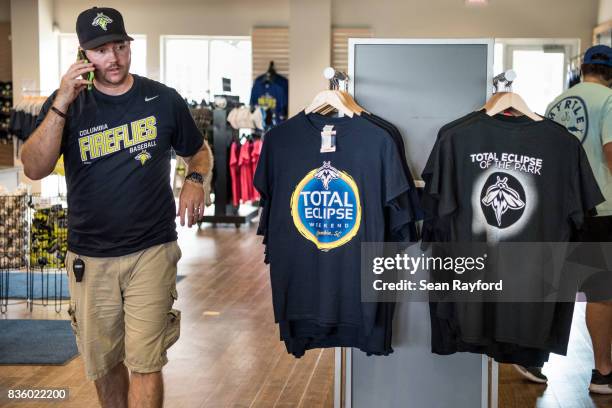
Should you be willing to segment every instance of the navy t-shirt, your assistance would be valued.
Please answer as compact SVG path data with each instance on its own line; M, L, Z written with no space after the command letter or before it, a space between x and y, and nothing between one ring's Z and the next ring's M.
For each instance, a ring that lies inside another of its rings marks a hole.
M254 182L265 203L265 228L267 257L271 265L271 281L276 322L306 320L322 326L348 325L372 327L362 309L360 279L361 242L382 242L386 239L385 209L395 204L394 200L409 189L397 148L383 129L360 117L333 118L302 112L269 131L266 135ZM336 152L321 153L321 131L325 125L333 125L336 132Z
M129 91L119 96L106 95L95 89L81 92L68 109L61 150L64 158L68 196L68 249L80 255L99 257L121 256L177 239L175 219L176 209L170 183L170 165L171 149L175 150L177 155L186 157L194 155L203 145L203 137L197 128L184 101L175 90L155 81L134 75L134 83ZM38 118L36 127L42 122L54 100L55 92L45 103Z
M251 92L250 105L262 107L266 111L266 115L270 113L271 117L264 118L267 126L273 126L281 122L287 117L288 105L288 86L284 77L277 75L273 81L266 80L265 75L257 78L254 82Z

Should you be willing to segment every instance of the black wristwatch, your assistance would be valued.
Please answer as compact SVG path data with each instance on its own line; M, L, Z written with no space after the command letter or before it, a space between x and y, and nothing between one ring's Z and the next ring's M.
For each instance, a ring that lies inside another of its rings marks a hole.
M195 172L190 172L185 178L186 182L188 180L199 184L203 184L204 180L203 176L201 173Z

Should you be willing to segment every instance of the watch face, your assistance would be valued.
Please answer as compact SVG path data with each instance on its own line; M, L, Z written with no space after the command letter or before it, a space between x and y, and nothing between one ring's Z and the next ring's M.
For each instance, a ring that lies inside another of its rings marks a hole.
M200 173L192 172L185 178L188 180L190 180L199 183L203 183L203 177Z

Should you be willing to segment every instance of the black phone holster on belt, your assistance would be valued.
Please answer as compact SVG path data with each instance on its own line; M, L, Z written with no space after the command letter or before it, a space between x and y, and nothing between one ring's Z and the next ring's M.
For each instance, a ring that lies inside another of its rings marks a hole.
M73 262L73 270L76 280L76 282L81 282L83 278L85 271L85 262L80 258L75 258Z

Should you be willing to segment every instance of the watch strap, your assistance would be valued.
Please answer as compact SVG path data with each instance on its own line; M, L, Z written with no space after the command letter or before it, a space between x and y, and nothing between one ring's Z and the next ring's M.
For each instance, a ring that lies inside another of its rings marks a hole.
M203 184L204 180L203 176L201 173L195 172L190 172L185 178L185 180L188 180L196 183Z

